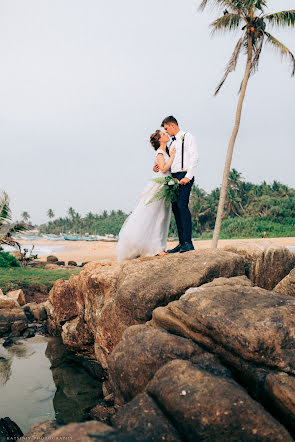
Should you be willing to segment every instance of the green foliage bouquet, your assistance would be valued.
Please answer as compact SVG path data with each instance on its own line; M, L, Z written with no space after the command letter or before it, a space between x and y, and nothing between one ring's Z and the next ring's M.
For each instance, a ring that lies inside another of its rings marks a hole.
M168 177L155 178L150 180L163 185L148 202L147 204L149 204L155 201L158 201L164 198L166 198L166 205L168 208L170 204L177 201L179 190L179 181L171 176L166 176Z

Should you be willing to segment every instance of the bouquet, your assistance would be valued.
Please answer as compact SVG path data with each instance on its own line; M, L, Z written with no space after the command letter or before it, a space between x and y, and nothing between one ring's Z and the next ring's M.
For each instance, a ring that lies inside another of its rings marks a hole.
M177 201L179 190L179 182L177 179L170 176L166 176L168 177L155 178L150 180L163 185L148 202L147 204L166 198L166 205L168 208L170 204Z

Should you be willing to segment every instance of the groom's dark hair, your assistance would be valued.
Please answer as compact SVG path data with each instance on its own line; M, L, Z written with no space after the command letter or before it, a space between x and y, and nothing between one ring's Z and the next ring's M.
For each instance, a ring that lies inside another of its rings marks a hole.
M176 124L178 127L178 123L175 117L171 116L166 117L163 121L162 120L161 127L164 127L165 124L169 124L168 125L172 123Z

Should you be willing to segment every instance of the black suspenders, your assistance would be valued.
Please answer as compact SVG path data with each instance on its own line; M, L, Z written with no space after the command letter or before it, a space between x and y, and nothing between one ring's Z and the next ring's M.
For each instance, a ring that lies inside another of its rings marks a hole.
M184 162L184 141L186 133L182 136L182 152L181 165L181 169L183 172L184 168L183 170Z

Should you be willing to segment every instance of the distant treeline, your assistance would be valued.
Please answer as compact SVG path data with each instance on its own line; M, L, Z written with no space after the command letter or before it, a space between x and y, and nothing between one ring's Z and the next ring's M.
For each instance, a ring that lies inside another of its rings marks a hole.
M265 232L268 237L295 236L295 189L291 188L276 181L271 184L264 183L257 185L243 180L240 173L232 169L229 179L229 184L225 209L225 217L223 221L220 238L248 238L263 237ZM71 232L95 234L101 235L108 234L118 234L125 220L128 215L121 210L109 212L105 211L101 214L88 213L85 217L81 217L74 209L70 208L68 217L55 219L40 227L41 233L67 233ZM211 238L214 227L219 197L219 189L217 188L208 193L199 187L195 185L192 190L190 203L193 225L193 237ZM174 218L172 215L169 236L176 236L177 232Z

